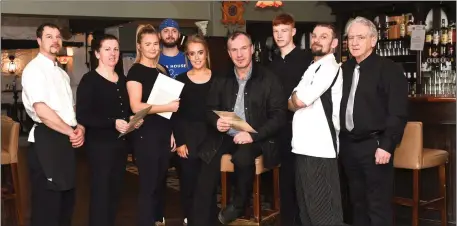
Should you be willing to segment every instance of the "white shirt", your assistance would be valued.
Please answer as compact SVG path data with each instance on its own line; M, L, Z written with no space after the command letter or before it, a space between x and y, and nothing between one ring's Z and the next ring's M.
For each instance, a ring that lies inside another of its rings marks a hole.
M69 77L67 73L57 65L58 64L40 53L27 64L22 73L22 100L27 113L33 121L40 123L42 122L37 115L33 106L34 103L42 102L55 111L60 118L66 123L71 126L76 126L77 124L74 108L74 101ZM35 124L30 132L28 139L29 142L35 142L34 135Z
M339 147L338 136L340 129L339 117L340 105L342 94L342 70L339 70L341 65L337 63L333 54L328 54L316 62L309 66L302 77L301 81L295 89L297 98L303 102L306 107L300 109L295 112L292 125L293 129L292 148L292 152L298 154L316 157L327 158L336 158ZM325 104L329 111L331 110L331 119L327 120L323 104L321 100L322 95L327 91L334 81L336 75L337 77L330 91L331 97L330 104ZM331 129L335 130L336 137L332 138ZM333 128L330 129L329 122L331 120ZM336 151L334 145L334 138L336 143Z

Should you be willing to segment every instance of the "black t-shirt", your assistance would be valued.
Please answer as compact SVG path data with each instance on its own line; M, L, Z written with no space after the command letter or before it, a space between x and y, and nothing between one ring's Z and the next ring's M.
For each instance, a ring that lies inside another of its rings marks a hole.
M173 118L172 117L174 124L173 131L176 141L177 147L186 144L189 151L189 157L199 157L196 155L199 146L204 140L206 136L207 120L207 114L206 99L212 82L214 77L214 73L211 77L209 81L200 84L192 82L186 72L177 76L176 79L184 84L183 90L180 96L180 106L178 112L174 113Z
M141 102L146 103L148 99L159 73L159 70L156 68L151 68L143 65L139 63L135 63L131 68L128 73L127 77L127 81L134 81L140 83L142 86L142 93ZM154 131L168 134L168 131L171 131L171 124L169 120L157 114L150 114L144 118L144 125L139 129L143 130Z
M181 74L177 76L176 80L177 80L185 84L182 92L180 98L180 103L179 112L182 116L188 120L192 120L197 121L206 122L206 100L207 94L211 84L213 77L212 76L208 82L199 84L195 83L188 78L187 72Z

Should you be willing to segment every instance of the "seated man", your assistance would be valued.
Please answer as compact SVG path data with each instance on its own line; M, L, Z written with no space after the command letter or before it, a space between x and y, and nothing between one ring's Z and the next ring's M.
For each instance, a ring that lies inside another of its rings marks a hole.
M264 164L267 169L278 165L279 153L275 144L275 139L279 130L286 122L287 104L284 100L281 84L274 74L259 65L253 65L252 60L253 46L249 35L243 32L234 32L227 40L228 52L234 64L234 69L223 75L215 75L208 96L207 102L209 123L214 129L208 135L207 139L199 154L204 161L199 177L194 201L192 218L188 224L193 226L216 225L215 213L216 203L216 190L219 183L221 155L228 153L232 154L232 161L235 165L236 183L236 191L230 204L218 214L219 221L224 224L228 224L242 215L252 193L252 183L255 173L255 158L264 155ZM255 129L257 133L250 133L243 131L237 131L230 127L230 121L215 114L212 110L229 111L234 112L241 118L245 120Z

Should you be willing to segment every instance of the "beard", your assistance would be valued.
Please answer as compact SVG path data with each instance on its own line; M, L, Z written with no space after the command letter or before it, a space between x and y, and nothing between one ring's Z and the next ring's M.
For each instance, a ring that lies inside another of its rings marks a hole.
M326 56L324 55L328 54L328 52L324 52L323 49L323 47L319 45L313 44L311 50L311 51L314 57L315 56ZM313 47L315 46L319 46L320 48L321 49L316 49L316 51Z
M49 51L48 52L53 55L57 55L59 53L60 49L60 45L54 45L49 47Z
M166 40L162 40L163 47L164 46L167 48L172 48L176 46L177 46L178 42L178 39L177 39L172 42L166 42Z

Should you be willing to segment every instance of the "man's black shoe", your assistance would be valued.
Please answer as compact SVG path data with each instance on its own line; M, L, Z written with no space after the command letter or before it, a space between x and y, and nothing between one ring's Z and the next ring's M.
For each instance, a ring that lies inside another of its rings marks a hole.
M218 217L219 221L223 224L228 224L234 221L239 217L241 216L242 212L242 210L241 209L237 209L236 207L232 205L228 205L225 209L222 209L219 213Z

